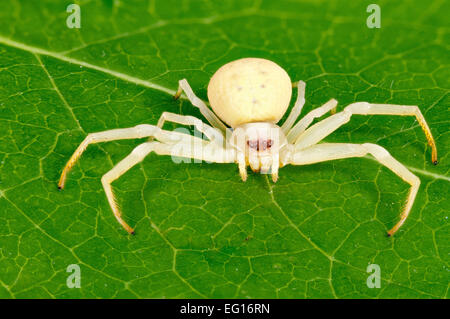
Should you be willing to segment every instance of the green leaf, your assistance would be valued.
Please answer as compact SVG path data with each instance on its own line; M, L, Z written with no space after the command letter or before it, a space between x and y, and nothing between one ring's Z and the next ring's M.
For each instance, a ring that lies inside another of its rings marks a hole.
M9 298L121 298L229 297L270 298L449 298L449 179L450 29L448 23L449 1L381 1L381 29L369 29L366 25L368 1L105 1L81 1L81 29L66 27L68 1L10 1L0 3L0 297ZM268 58L282 65L293 79L307 82L305 113L335 97L341 109L354 100L420 106L438 145L440 165L433 167L423 131L413 117L357 116L325 140L335 142L376 143L384 147L422 180L418 196L407 222L392 239L385 235L398 219L409 188L401 179L369 157L326 162L314 165L282 168L279 181L274 185L265 175L253 174L243 183L234 164L175 163L169 158L151 155L113 184L126 221L136 229L136 236L129 236L115 220L106 199L99 179L143 140L112 142L90 146L70 174L64 191L58 192L56 185L63 166L87 133L148 123L155 124L163 111L201 116L187 100L173 101L178 79L187 78L197 94L205 100L208 78L224 63L247 56ZM81 267L81 288L68 289L66 268L73 263ZM369 289L366 284L368 264L381 266L381 288Z

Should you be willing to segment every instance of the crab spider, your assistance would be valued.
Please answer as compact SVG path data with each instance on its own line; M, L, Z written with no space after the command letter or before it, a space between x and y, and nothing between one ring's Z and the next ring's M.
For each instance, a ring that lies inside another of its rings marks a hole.
M352 115L408 115L415 116L422 128L432 149L432 162L437 165L437 150L430 130L422 114L417 106L378 104L363 102L352 103L335 115L337 101L333 99L307 114L295 124L305 102L305 83L300 81L293 85L298 89L297 99L283 126L276 125L287 110L292 95L292 84L288 75L280 66L268 60L256 58L245 58L225 64L213 75L208 86L208 97L212 110L196 96L185 79L179 81L179 87L174 97L176 100L184 92L191 103L198 108L210 125L203 122L198 118L166 112L162 113L157 125L142 124L131 128L117 129L89 134L76 150L64 168L58 185L61 190L64 186L67 174L89 144L116 140L149 137L148 141L138 146L126 157L103 176L101 180L110 206L117 220L129 233L134 234L134 230L123 220L110 184L152 152L161 155L173 155L219 163L237 163L242 181L247 180L247 165L255 172L270 173L273 181L277 181L279 168L289 164L296 165L304 165L333 160L354 157L360 157L370 154L379 162L391 170L411 186L405 207L397 224L387 232L389 236L394 234L405 221L413 205L421 181L403 165L391 156L383 147L373 144L319 143L331 133L350 120ZM192 125L203 134L205 139L174 131L167 131L162 128L166 121L187 125ZM313 120L329 112L334 114L310 127Z

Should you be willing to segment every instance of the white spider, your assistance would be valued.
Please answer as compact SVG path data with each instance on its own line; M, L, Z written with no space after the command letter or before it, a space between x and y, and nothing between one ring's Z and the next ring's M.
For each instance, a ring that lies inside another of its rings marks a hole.
M425 132L428 142L432 149L432 162L437 165L437 152L434 140L425 119L417 106L374 104L363 102L352 103L335 115L337 101L333 99L310 112L294 125L305 102L305 83L301 81L297 82L298 96L291 112L281 127L276 124L287 110L292 95L292 84L288 75L280 66L268 60L256 58L246 58L231 62L221 67L212 77L208 86L208 97L212 110L195 95L185 78L179 82L179 89L173 98L178 98L183 90L192 104L197 107L211 125L205 124L198 118L165 112L161 116L156 126L144 124L130 128L118 129L89 134L74 153L64 168L58 185L61 190L64 186L67 174L89 144L122 139L131 139L149 137L150 140L138 146L125 158L102 177L102 183L111 208L117 220L129 233L134 234L133 230L122 218L110 184L132 167L141 161L152 151L160 155L173 155L220 163L237 163L242 180L246 181L247 175L246 166L250 166L252 170L264 173L271 173L273 181L277 180L279 167L290 164L303 165L331 160L354 157L361 157L369 154L412 186L399 222L388 232L389 236L394 234L405 221L411 209L420 185L420 180L403 165L395 159L382 147L374 144L318 143L342 125L348 122L353 114L414 115ZM178 132L162 130L165 121L194 126L205 135L206 139ZM333 115L309 127L313 120L322 116L330 110Z

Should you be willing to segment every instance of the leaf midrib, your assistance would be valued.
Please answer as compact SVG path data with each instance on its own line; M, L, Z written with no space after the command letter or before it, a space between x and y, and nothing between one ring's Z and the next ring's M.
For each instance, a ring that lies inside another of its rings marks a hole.
M40 48L28 45L0 36L0 44L2 44L35 54L40 55L48 56L62 61L81 66L105 73L123 80L129 82L146 87L152 89L167 93L167 94L174 95L176 91L149 81L145 80L135 77L116 71L108 69L89 63L76 59L68 57L62 54L55 52L50 51Z

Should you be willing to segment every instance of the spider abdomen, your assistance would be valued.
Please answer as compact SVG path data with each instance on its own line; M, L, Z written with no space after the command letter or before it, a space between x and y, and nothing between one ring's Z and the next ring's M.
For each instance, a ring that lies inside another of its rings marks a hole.
M244 58L226 64L220 68L212 77L208 86L208 98L214 112L225 122L233 128L245 123L258 122L266 122L277 123L281 118L288 108L292 92L292 88L291 79L284 69L275 63L266 59L254 58Z

